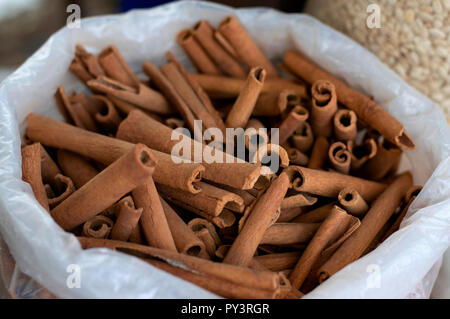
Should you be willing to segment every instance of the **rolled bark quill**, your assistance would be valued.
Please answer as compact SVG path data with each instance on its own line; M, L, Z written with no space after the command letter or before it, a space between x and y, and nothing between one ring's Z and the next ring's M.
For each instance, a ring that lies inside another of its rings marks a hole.
M241 24L235 17L229 16L222 20L219 25L216 32L216 36L218 35L232 47L237 56L240 61L244 62L249 68L253 68L257 66L263 67L267 72L267 77L277 77L278 73L272 64L264 55L259 47L255 43Z
M110 165L82 187L76 191L64 201L51 211L51 215L60 226L66 230L71 230L107 208L117 201L121 197L144 182L153 173L157 160L150 150L142 144L138 144L129 152Z
M377 148L377 152L375 156L371 159L366 162L359 172L359 175L372 180L380 180L387 176L391 173L395 173L398 167L399 162L401 158L402 152L399 148L392 144L387 141L383 143L378 143Z
M77 237L84 249L103 247L136 256L140 258L162 260L176 267L195 273L208 275L240 285L252 287L257 289L272 290L279 289L281 284L287 284L280 274L267 271L258 271L244 267L214 262L170 251L160 249L152 247L139 245L127 242L108 240L101 240L89 238Z
M275 116L279 115L286 110L288 101L292 99L298 98L294 91L284 89L283 91L277 92L261 94L259 96L252 113L253 116ZM261 87L261 92L264 87L264 84L262 89Z
M321 253L336 234L341 224L346 222L347 215L345 211L336 206L334 206L329 215L322 223L294 268L289 277L290 282L294 288L299 289L302 285Z
M71 103L63 87L58 85L58 88L54 95L58 108L61 113L65 119L69 124L73 123L78 127L94 132L98 131L94 121L87 110L79 103Z
M256 256L253 258L263 265L268 269L272 271L280 271L286 269L290 269L294 267L301 256L301 252L288 252L286 253L279 253L269 254L260 256Z
M58 205L71 195L71 194L75 192L76 189L73 182L70 177L65 176L61 174L56 174L55 179L60 184L59 189L51 189L55 192L49 197L48 202L50 209L52 209Z
M36 199L43 208L49 211L49 207L48 200L45 188L42 180L41 167L41 147L40 143L33 143L35 144L28 145L22 148L21 154L22 156L22 180L30 185Z
M132 195L136 206L143 209L140 219L141 228L148 244L151 246L169 250L176 251L176 247L172 232L170 228L158 193L154 183L153 178L149 177L147 180L132 191Z
M292 207L290 208L285 208L280 210L280 214L276 221L277 222L281 223L286 222L290 222L295 218L304 213L304 208L302 207Z
M139 142L159 151L171 154L178 141L171 139L173 130L138 111L132 111L121 123L117 132L116 137L120 139L135 143ZM249 163L241 161L216 149L214 149L215 155L219 154L223 159L223 163L208 163L203 160L202 165L206 168L202 178L239 189L251 189L256 185L268 183L267 177L261 174L261 166L256 164ZM192 147L190 154L182 154L181 156L188 160L194 159L195 147L200 147L204 150L210 146L205 146L194 140L189 140ZM235 174L229 174L230 170ZM154 181L158 182L156 177Z
M306 166L309 161L309 157L303 153L299 150L295 148L285 148L288 154L289 159L289 163L296 165L305 166Z
M266 230L259 244L284 245L303 243L307 243L311 239L318 228L320 224L310 223L275 223Z
M131 196L126 196L117 203L115 207L116 213L116 221L111 231L111 239L124 241L128 241L130 236L133 231L138 225L143 209L142 207L136 209L133 201Z
M100 64L103 68L105 72L108 77L120 82L123 84L137 89L140 83L140 82L136 75L115 46L111 45L104 49L98 56L98 60Z
M249 73L244 87L237 98L227 117L225 122L226 126L232 128L245 127L252 113L266 77L266 70L260 67L256 67L251 69Z
M301 122L298 127L295 131L290 140L291 140L292 145L300 151L304 153L308 152L313 144L314 142L314 136L312 132L312 129L309 123L305 122Z
M372 202L376 197L386 189L387 185L380 183L338 173L312 169L297 166L295 167L298 184L295 190L303 192L332 198L336 198L341 190L346 187L352 187L368 202Z
M279 143L282 144L287 141L300 125L302 121L303 122L307 120L309 116L309 112L303 106L297 105L292 108L283 120L279 126Z
M413 141L409 137L401 123L397 120L385 110L368 97L350 87L342 81L336 78L316 65L309 61L304 57L293 51L288 51L284 57L284 62L286 66L296 74L308 82L313 83L318 80L327 80L333 83L338 93L339 102L343 104L355 112L358 118L379 132L390 141L402 149L408 150L415 148Z
M234 222L235 218L231 211L241 213L244 211L244 202L242 198L235 194L206 183L200 182L198 187L203 190L196 194L185 192L162 185L158 186L160 192L163 197L190 211L195 213L211 221L220 228L231 226Z
M368 246L395 211L407 191L412 184L412 175L408 172L397 177L395 181L385 189L383 193L372 203L371 207L363 219L360 226L342 245L324 265L318 270L319 276L319 281L322 282L347 265L360 257Z
M95 101L95 103L99 105L98 112L95 113L94 118L99 124L102 128L109 132L115 132L122 119L121 118L112 102L106 97L99 95L90 95L90 99Z
M286 150L282 146L275 144L270 143L265 145L260 146L252 156L250 155L252 163L263 163L270 166L272 158L276 157L278 158L279 168L284 168L288 167L290 162L289 160L289 156ZM275 171L271 173L276 173Z
M355 216L360 217L364 215L368 211L369 207L363 198L359 194L355 189L349 188L345 188L338 194L338 201L341 206L349 213Z
M204 242L199 238L195 234L187 225L181 218L173 209L163 198L160 198L160 201L175 244L178 252L184 254L201 258L209 259Z
M323 169L327 161L330 144L326 138L322 136L318 136L315 141L307 167L311 169Z
M61 174L61 171L58 166L53 160L44 147L41 144L41 171L43 183L48 184L52 187L52 189L58 192L63 192L64 185L61 184L61 180L56 178L56 175Z
M192 32L195 38L200 44L203 48L209 57L213 60L216 65L223 73L232 77L245 78L246 72L235 58L228 53L217 41L214 36L214 31L212 27L208 21L204 20L200 20L197 24L194 25Z
M345 144L341 142L336 142L331 145L329 149L328 154L329 161L334 169L340 173L345 174L349 174L350 170L351 160L351 155L347 148Z
M244 75L244 79L238 78L234 78L223 76L200 74L190 73L189 76L197 81L211 98L236 98L242 90L245 85L245 78L246 74ZM293 93L301 97L307 97L308 95L305 86L296 83L287 79L279 78L273 78L271 79L266 79L260 93L262 97L265 94L276 94L277 98L281 90L289 89ZM256 110L259 107L255 107Z
M281 209L284 209L296 207L301 207L314 205L317 201L317 198L310 196L306 194L300 194L302 193L294 195L288 196L287 196L282 200L281 205Z
M294 223L319 223L323 222L330 213L332 208L334 207L336 203L332 202L332 203L327 204L314 209L293 219L291 222Z
M290 182L288 175L283 171L277 178L273 180L266 192L257 200L252 210L239 234L233 243L224 260L224 263L245 266L249 264L265 232L274 219L277 214L278 209L288 189Z
M201 218L195 218L188 222L188 226L196 235L199 238L204 242L206 249L210 257L215 256L216 248L221 245L221 241L215 229L213 224L206 220Z
M81 81L85 83L90 80L96 78L97 76L104 75L104 71L100 65L96 56L86 51L83 46L78 44L75 48L75 56L72 62L69 67L69 70L77 76Z
M113 97L120 100L130 103L148 111L164 115L169 115L173 114L173 110L163 95L157 91L154 90L141 83L135 88L128 86L110 78L103 76L101 76L93 80L88 81L87 85L89 88Z
M57 152L57 161L65 175L71 178L76 188L80 188L98 174L98 170L87 160L81 156L77 154L67 151L60 149Z
M355 140L357 133L357 117L354 111L348 110L338 110L335 114L333 120L334 131L334 135L338 140L343 141Z
M37 114L32 113L27 116L27 135L33 140L40 141L45 145L74 152L92 159L106 165L110 164L133 149L135 145L121 140L90 132L81 129ZM201 191L194 187L194 182L199 181L204 168L202 165L194 163L174 163L170 155L152 150L153 154L157 157L158 161L157 168L153 175L154 180L162 184L166 184L173 187L195 192Z
M323 80L317 80L312 85L311 90L312 100L311 119L312 129L316 137L319 136L330 137L333 131L333 117L337 110L337 99L336 88L331 82Z
M376 156L377 150L377 144L373 138L364 140L362 144L355 145L353 141L348 141L347 147L351 154L351 171L356 172L370 159Z
M84 223L82 231L82 236L100 239L106 239L108 238L112 228L114 226L114 222L109 218L104 216L98 215L100 216L95 216L90 219Z
M177 41L182 47L189 57L198 71L201 73L207 74L218 75L222 74L220 70L209 57L194 37L191 30L182 30L177 36Z

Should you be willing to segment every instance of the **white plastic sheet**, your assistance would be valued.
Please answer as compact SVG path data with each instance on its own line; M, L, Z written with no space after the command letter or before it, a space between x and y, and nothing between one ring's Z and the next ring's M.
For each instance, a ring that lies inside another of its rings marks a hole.
M370 254L345 268L308 295L307 298L385 298L428 297L439 267L440 258L450 243L450 132L439 107L407 85L374 56L351 40L308 16L300 14L285 14L268 9L235 9L215 4L192 1L181 1L150 10L134 11L126 14L83 19L80 29L63 28L52 36L35 54L0 86L0 231L22 271L31 276L59 297L110 298L201 298L214 296L206 291L160 271L133 257L103 249L82 251L75 237L61 230L34 199L29 185L21 181L20 130L25 127L24 118L31 111L60 119L52 96L58 84L62 84L68 92L85 90L82 84L67 71L76 43L82 43L88 51L98 52L108 44L115 44L135 71L139 73L144 59L160 65L164 60L164 52L171 50L187 65L187 60L175 40L177 32L192 25L200 19L207 19L216 25L225 15L236 15L268 56L275 61L280 58L287 48L299 50L326 69L344 79L352 86L371 96L402 122L418 147L406 153L407 163L412 169L415 184L425 184L423 190L412 205L401 229ZM81 288L67 287L67 267L71 264L79 265L81 270ZM379 276L378 284L370 284L373 275Z

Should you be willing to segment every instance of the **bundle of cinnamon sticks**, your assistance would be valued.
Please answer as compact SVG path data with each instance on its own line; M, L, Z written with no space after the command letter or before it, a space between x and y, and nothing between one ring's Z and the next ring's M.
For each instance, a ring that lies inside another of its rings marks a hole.
M27 118L27 128L22 149L23 180L29 183L37 200L63 229L77 236L83 248L105 247L137 257L151 265L227 298L300 298L347 265L373 250L397 229L421 187L413 185L411 173L396 174L402 152L415 147L401 124L375 102L296 52L288 50L279 69L274 66L235 17L227 17L215 29L206 19L180 32L176 39L191 60L198 73L191 73L168 51L166 63L159 67L146 60L141 66L146 77L139 77L113 44L96 55L78 45L69 70L90 89L92 94L66 92L60 85L55 92L56 102L66 124L32 112ZM245 134L231 136L232 142L242 137L244 142L228 149L229 129L245 130Z

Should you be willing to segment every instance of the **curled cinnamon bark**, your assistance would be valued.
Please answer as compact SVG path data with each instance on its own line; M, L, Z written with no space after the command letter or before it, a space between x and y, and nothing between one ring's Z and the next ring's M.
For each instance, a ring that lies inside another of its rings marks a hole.
M197 24L194 25L192 32L195 38L200 44L208 55L214 62L217 66L224 74L234 77L241 78L245 78L246 74L245 70L241 66L238 61L225 50L217 41L214 36L214 30L208 21L204 20L200 20Z
M118 113L112 102L106 97L99 95L93 95L89 98L92 100L98 105L98 112L96 112L94 116L96 121L98 122L100 126L108 132L115 132L117 128L121 121L121 118Z
M311 118L312 128L315 136L321 136L328 137L332 134L333 124L333 117L337 110L337 98L335 86L331 82L323 80L318 80L313 83L311 90L312 100Z
M82 45L78 44L75 48L75 56L72 62L69 67L69 70L77 76L81 81L85 83L90 80L96 78L97 76L104 75L104 71L100 65L96 56L92 54L87 52Z
M282 201L281 204L281 209L291 208L296 207L301 207L314 205L317 201L317 198L310 196L309 195L300 193L295 195L285 197Z
M295 131L291 138L291 141L294 147L304 153L309 151L314 141L314 136L312 132L312 129L309 123L305 122L301 122L298 127Z
M316 138L308 164L308 168L313 169L323 169L327 160L329 147L329 143L327 139L322 136L320 136Z
M375 156L371 159L367 161L361 169L360 175L366 178L374 180L380 180L392 173L395 173L398 167L401 158L402 152L399 148L387 141L383 143L378 143L377 148L377 152Z
M246 266L251 260L265 232L276 215L282 200L285 195L290 184L289 176L283 171L271 184L265 193L256 201L251 213L248 217L242 229L231 247L224 260L224 263Z
M207 74L218 75L222 74L218 67L214 63L208 56L198 42L194 37L192 31L186 29L177 34L177 41L182 47L189 57L198 71L201 73Z
M106 239L108 238L114 223L110 218L104 216L98 215L100 216L94 216L84 223L82 232L82 236L100 239Z
M173 209L164 199L160 198L160 201L163 208L164 213L172 235L173 236L173 240L179 253L185 254L202 258L209 258L205 245L186 224L181 218Z
M345 211L336 206L334 206L329 215L320 226L306 249L303 253L289 277L290 282L294 288L299 289L302 285L321 253L336 234L341 224L345 223L347 215Z
M41 169L41 147L40 143L33 143L35 144L28 145L22 148L22 180L28 183L31 187L33 192L36 199L43 208L49 211L49 206L46 191L42 180Z
M267 70L268 77L277 77L278 73L272 64L264 55L261 50L252 39L244 28L235 17L230 16L225 18L221 21L215 35L220 35L233 49L239 60L244 62L249 68L253 68L257 66L260 66Z
M323 221L329 214L331 210L335 205L336 203L332 202L332 203L327 204L314 209L293 219L292 222L295 223L319 223Z
M245 127L253 111L254 107L262 88L263 84L265 80L266 73L265 69L260 67L256 67L251 69L248 75L245 86L240 93L228 115L225 123L227 127L237 128L238 127Z
M111 239L124 241L128 241L130 236L133 231L138 225L143 209L142 207L136 209L133 201L131 196L126 196L118 202L115 207L116 213L116 221L111 231Z
M301 106L297 105L292 108L287 115L283 120L279 126L279 143L282 144L287 141L290 136L295 132L300 125L300 123L306 121L309 116L308 110Z
M55 192L49 197L48 202L50 209L54 208L62 202L72 194L76 190L73 182L70 177L68 177L58 173L55 177L55 181L57 181L59 186L59 189L51 189Z
M83 157L79 155L65 150L59 149L57 152L57 157L58 163L65 175L71 178L77 189L81 187L98 174L98 170L87 160Z
M361 217L366 213L369 207L365 201L361 196L355 189L349 188L345 188L338 194L338 200L340 204L346 211L355 216Z
M88 183L76 191L69 197L51 211L51 215L60 226L66 230L71 230L110 206L121 197L142 183L153 173L156 163L156 159L150 150L141 144L137 144L131 151L124 155L97 175ZM116 182L120 180L120 183Z
M295 266L301 255L301 252L289 252L285 253L276 253L259 256L255 256L254 259L258 261L268 269L272 271L279 271L287 269L291 269Z
M350 172L351 156L350 152L347 150L347 146L341 142L334 142L330 147L328 153L328 157L331 164L334 169L339 172L343 174L347 174Z
M289 103L298 101L299 103L300 98L296 91L288 89L284 89L278 92L260 94L256 103L253 113L254 116L274 116L279 115L285 111ZM264 88L263 84L262 91Z
M296 165L305 166L306 166L309 161L309 157L303 153L299 150L295 148L290 148L292 147L287 148L285 147L286 150L288 154L289 159L289 163Z
M319 281L322 282L335 273L347 265L360 257L368 246L395 211L407 191L412 184L412 175L408 172L399 176L392 184L388 186L378 198L372 203L371 207L363 219L361 225L342 245L324 265L319 270Z
M338 110L335 114L333 119L334 133L335 136L338 140L345 141L355 140L357 133L357 117L354 111L348 110Z
M133 198L137 206L143 209L140 219L141 228L148 244L154 247L176 251L176 248L172 232L170 228L158 193L154 183L153 178L149 177L147 180L132 191Z
M64 185L62 185L60 180L56 178L56 174L62 174L57 164L53 160L44 147L41 144L41 169L42 179L43 183L50 185L54 191L59 192L63 192Z
M195 74L191 73L189 76L193 78L197 81L210 97L215 98L236 98L242 90L245 85L245 79L225 77L225 76L208 75L204 74ZM307 97L308 95L305 86L299 84L289 80L281 78L275 78L273 79L266 79L261 90L261 95L270 93L277 94L281 91L288 89L292 91L297 95L301 97Z
M216 248L221 245L221 241L217 233L213 224L206 220L201 218L195 218L188 222L188 226L196 235L196 236L202 240L210 257L215 256Z
M385 190L387 186L384 184L359 178L334 172L329 172L301 167L296 167L297 176L299 180L299 184L296 189L296 190L308 193L327 197L336 198L341 190L346 187L351 187L358 191L361 196L367 201L370 202L374 200L379 194Z
M115 46L111 45L104 49L98 56L98 60L100 64L103 68L107 76L126 85L137 89L140 83L140 82L136 75Z
M320 224L308 223L275 223L266 230L261 240L260 244L285 245L291 244L306 243L311 239L318 228Z
M353 141L349 141L347 144L348 149L351 154L352 159L351 160L351 171L355 172L359 171L367 161L375 156L377 152L377 144L373 138L364 140L362 144L355 145Z
M313 83L318 80L327 80L333 83L339 93L338 98L340 102L355 112L359 119L371 126L379 132L390 141L399 147L406 150L413 149L415 145L400 122L368 97L350 87L342 81L336 78L316 65L309 61L304 57L292 51L288 51L284 57L284 62L288 68L308 82Z

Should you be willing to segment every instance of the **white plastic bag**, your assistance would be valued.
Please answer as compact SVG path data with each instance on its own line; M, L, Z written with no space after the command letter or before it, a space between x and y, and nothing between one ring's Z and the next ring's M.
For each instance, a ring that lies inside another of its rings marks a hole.
M136 72L140 73L141 64L145 59L160 65L164 60L164 53L169 49L187 65L187 59L176 43L175 36L182 28L190 27L200 19L207 19L216 25L226 15L236 15L270 59L279 59L287 49L299 50L327 70L343 78L352 86L371 96L402 122L418 148L405 154L413 173L415 184L425 184L423 190L414 202L401 228L376 250L340 271L306 297L385 298L427 297L437 274L440 258L450 243L450 131L438 106L411 88L366 50L347 38L307 15L297 14L285 14L268 9L235 9L206 2L182 1L149 10L133 11L127 14L84 19L79 30L64 28L56 33L23 65L0 85L0 230L20 268L59 297L110 298L201 298L215 295L156 269L134 257L104 249L82 251L75 237L60 229L34 199L29 185L21 181L20 132L25 127L24 118L31 111L60 119L53 98L57 85L61 84L69 91L86 91L85 86L67 71L77 43L82 43L88 50L96 53L109 44L115 44ZM69 265L80 266L80 288L70 288L67 284L73 273L67 271ZM367 285L374 280L374 276L379 285Z

